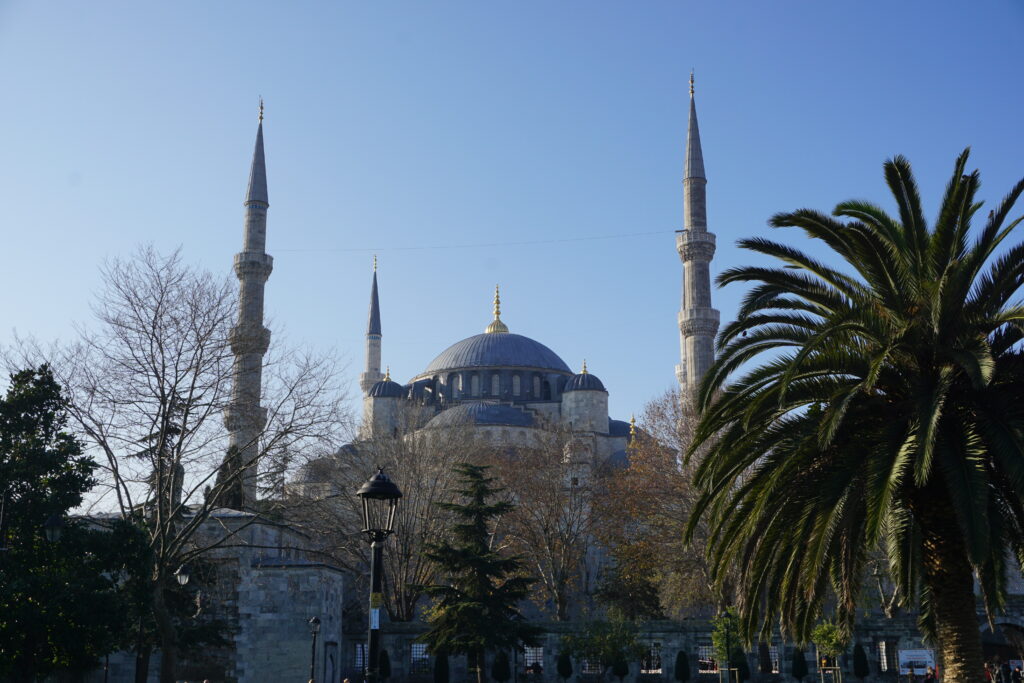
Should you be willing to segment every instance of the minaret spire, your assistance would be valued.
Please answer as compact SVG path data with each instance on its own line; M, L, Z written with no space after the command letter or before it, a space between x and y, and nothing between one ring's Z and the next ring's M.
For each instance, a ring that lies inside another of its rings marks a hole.
M360 376L360 387L365 397L374 384L384 378L380 371L382 336L377 277L377 258L374 254L370 302L366 340L366 363L364 372Z
M714 360L714 341L719 325L719 312L711 307L710 264L715 252L715 235L707 231L706 196L706 179L694 95L694 74L690 74L690 106L683 182L684 196L684 214L683 229L677 232L677 250L683 263L684 277L681 308L678 319L680 333L681 361L675 371L682 392L693 394Z
M266 253L266 222L268 202L263 136L263 104L261 98L257 132L246 197L244 202L245 212L243 250L234 256L234 270L240 283L237 321L231 330L229 340L234 357L231 401L225 412L225 424L229 433L228 455L218 480L226 484L220 505L241 509L252 509L256 501L257 466L259 457L259 439L266 422L266 409L260 406L263 357L269 346L270 332L263 324L264 300L264 286L272 271L274 259Z

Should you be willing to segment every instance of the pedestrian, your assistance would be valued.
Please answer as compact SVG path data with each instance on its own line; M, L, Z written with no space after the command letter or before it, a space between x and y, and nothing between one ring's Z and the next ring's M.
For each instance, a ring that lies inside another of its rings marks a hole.
M1012 683L1012 674L1011 667L1008 660L1003 662L1000 667L1000 673L1001 683Z
M994 683L994 680L990 663L986 662L984 664L984 683Z
M927 666L924 678L924 683L937 683L937 680L934 669L930 666Z
M1012 683L1022 683L1022 671L1020 666L1016 666L1013 671L1011 675L1011 679Z

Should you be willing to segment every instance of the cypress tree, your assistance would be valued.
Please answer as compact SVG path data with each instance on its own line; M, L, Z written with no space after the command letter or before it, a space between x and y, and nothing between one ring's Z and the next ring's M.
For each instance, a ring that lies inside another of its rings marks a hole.
M795 647L792 655L791 670L791 674L798 682L803 680L807 676L808 672L805 655L802 648Z
M448 656L445 651L439 651L435 657L433 676L434 683L449 683L450 676Z
M391 675L391 665L389 656L386 648L379 651L378 662L378 676L380 680L387 680Z
M675 661L674 672L674 680L679 682L684 683L690 680L690 667L686 651L680 650L677 654Z
M539 629L525 621L517 605L529 595L534 579L525 575L523 564L519 557L502 555L491 547L491 529L496 519L514 509L514 504L505 501L489 502L502 490L493 486L494 479L487 476L488 467L463 463L454 468L460 479L461 488L456 489L464 503L439 503L439 507L452 513L455 522L450 530L451 540L428 544L424 553L438 568L438 575L445 578L444 583L420 587L424 594L436 600L428 618L429 630L419 638L433 650L467 655L476 671L478 683L483 683L485 651L536 644Z
M856 677L862 680L866 678L870 673L870 671L867 657L863 647L859 642L854 646L853 657L853 672Z
M558 656L556 664L557 675L565 681L573 675L573 666L571 658L569 654L565 652L561 652Z
M507 653L503 650L499 650L496 655L492 667L492 678L499 683L504 683L511 678L511 669L509 659Z

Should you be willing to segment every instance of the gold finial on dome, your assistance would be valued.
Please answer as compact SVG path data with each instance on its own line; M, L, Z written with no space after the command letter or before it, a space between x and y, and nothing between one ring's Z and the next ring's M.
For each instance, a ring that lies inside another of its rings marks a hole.
M630 442L635 438L637 433L635 415L631 415L630 426Z
M583 359L581 374L585 375L588 374L587 364L586 363L586 359Z
M494 313L494 320L485 328L485 333L490 334L505 334L509 333L509 328L500 320L500 289L498 284L495 288L493 315Z
M384 380L385 381L391 381L390 370L389 364L387 367L386 365L386 374Z

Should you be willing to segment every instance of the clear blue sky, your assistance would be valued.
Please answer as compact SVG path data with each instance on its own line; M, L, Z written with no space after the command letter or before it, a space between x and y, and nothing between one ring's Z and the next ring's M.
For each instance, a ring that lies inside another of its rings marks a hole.
M696 68L698 106L709 185L709 225L720 241L713 272L752 259L732 246L739 237L766 233L765 220L775 212L807 206L824 209L852 196L885 200L880 164L892 154L903 153L914 163L929 207L934 207L958 151L970 144L991 203L1024 174L1024 10L1019 2L702 2L688 1L352 2L11 2L0 2L0 343L10 342L14 330L47 340L72 335L72 321L87 321L101 261L151 241L165 251L180 245L187 260L226 274L241 243L243 198L255 130L258 95L267 101L265 128L270 200L268 250L276 260L267 288L267 310L277 334L347 356L353 386L361 367L372 253L379 253L385 360L400 381L413 376L447 345L481 331L489 320L493 285L503 285L504 318L512 331L536 337L576 367L584 357L609 388L614 416L625 417L674 383L681 270L672 232L680 226L688 72ZM724 320L732 319L741 290L732 287L715 295Z

